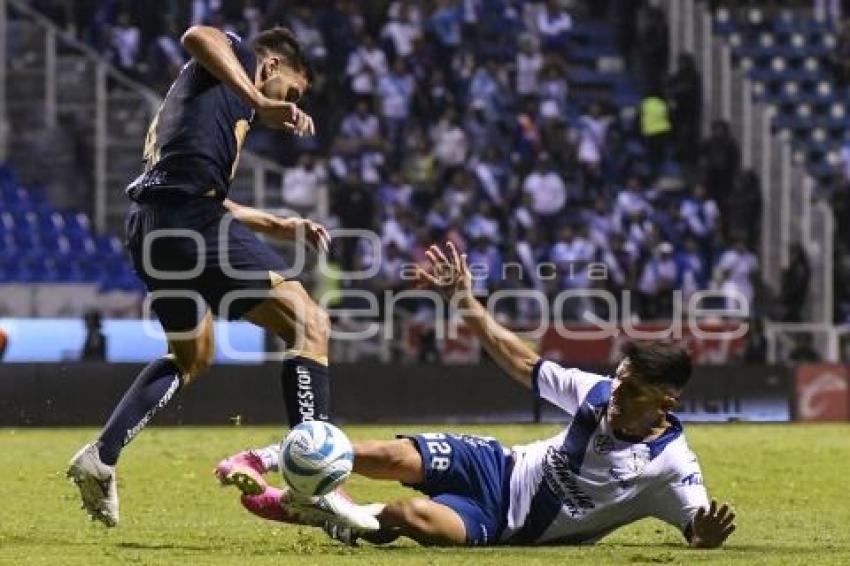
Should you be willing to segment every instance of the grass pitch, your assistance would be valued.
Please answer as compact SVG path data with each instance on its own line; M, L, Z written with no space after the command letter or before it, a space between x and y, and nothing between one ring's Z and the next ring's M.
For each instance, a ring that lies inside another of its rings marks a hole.
M406 540L384 547L347 548L329 540L319 530L268 523L249 515L239 506L236 490L218 488L210 471L220 458L244 448L278 441L280 429L252 427L212 428L149 428L125 452L120 471L121 526L110 530L88 521L77 505L76 489L63 478L67 459L96 432L89 429L0 429L0 564L299 564L367 564L374 566L397 564L475 564L632 563L850 564L850 425L688 425L688 441L699 456L710 494L734 502L738 516L738 530L723 551L694 551L685 547L678 532L656 520L646 520L622 529L593 547L423 549ZM440 426L430 427L347 427L352 438L389 438L398 432L451 430L492 435L510 444L541 438L558 430L552 426ZM413 493L393 484L353 478L347 486L358 500L384 500Z

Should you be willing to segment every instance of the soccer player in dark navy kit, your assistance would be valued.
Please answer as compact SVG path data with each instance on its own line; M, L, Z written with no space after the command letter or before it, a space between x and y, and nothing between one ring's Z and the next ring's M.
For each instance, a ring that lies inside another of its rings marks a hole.
M113 527L119 519L115 468L120 452L173 396L209 368L214 355L212 313L230 319L244 318L283 338L289 349L281 374L290 426L309 419L329 418L328 348L329 322L326 313L309 297L299 281L286 281L278 272L287 269L280 257L253 233L259 232L281 239L301 239L326 252L330 238L322 226L303 219L282 218L232 202L227 196L245 137L254 121L297 135L313 135L313 119L295 105L313 78L310 67L295 36L283 27L259 33L248 45L235 35L196 25L185 33L181 42L192 58L174 82L146 135L143 173L126 188L131 204L126 221L127 243L136 271L150 292L150 303L167 335L169 353L143 369L115 409L97 440L84 446L71 461L68 474L79 487L84 508L91 517ZM354 525L377 528L376 520L335 492L328 496L297 502L307 523L334 516Z

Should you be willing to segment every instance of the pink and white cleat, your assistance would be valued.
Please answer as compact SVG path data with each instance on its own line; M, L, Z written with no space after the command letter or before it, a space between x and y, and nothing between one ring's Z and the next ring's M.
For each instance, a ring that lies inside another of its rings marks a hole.
M242 492L241 502L248 511L262 518L282 522L290 522L321 527L325 522L329 521L361 531L374 531L379 529L379 523L374 509L368 506L360 506L355 503L340 489L321 496L312 497L299 494L287 486L282 490L269 486L262 476L267 470L261 458L254 451L244 451L223 460L216 466L214 473L223 486L233 485Z
M288 511L285 505L284 499L285 491L269 485L261 495L249 495L243 494L241 497L241 503L247 510L261 518L268 520L288 523L303 524L303 521L298 518L294 513Z
M262 496L268 487L263 475L266 471L261 459L251 451L243 451L221 461L214 469L214 473L219 480L222 486L234 485L246 496Z

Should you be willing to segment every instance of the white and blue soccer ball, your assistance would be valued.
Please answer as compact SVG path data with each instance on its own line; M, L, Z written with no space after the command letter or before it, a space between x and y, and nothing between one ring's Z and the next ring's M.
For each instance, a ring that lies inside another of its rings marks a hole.
M293 428L281 443L281 471L286 483L296 491L307 496L317 496L327 494L339 486L350 476L353 466L353 449L350 441L344 432L334 425L321 421L306 421Z

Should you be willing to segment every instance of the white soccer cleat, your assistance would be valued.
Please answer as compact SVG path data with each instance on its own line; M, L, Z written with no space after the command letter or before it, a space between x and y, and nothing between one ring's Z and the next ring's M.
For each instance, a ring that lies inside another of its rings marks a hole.
M67 475L76 485L80 491L82 506L93 520L99 520L109 527L117 526L119 519L119 501L117 491L116 474L115 467L103 463L99 456L97 444L92 443L84 446L74 455L69 464Z
M377 531L380 527L372 506L361 506L356 504L337 490L322 496L309 497L300 494L289 488L285 497L286 507L296 513L298 518L309 524L322 527L327 523L363 532Z

